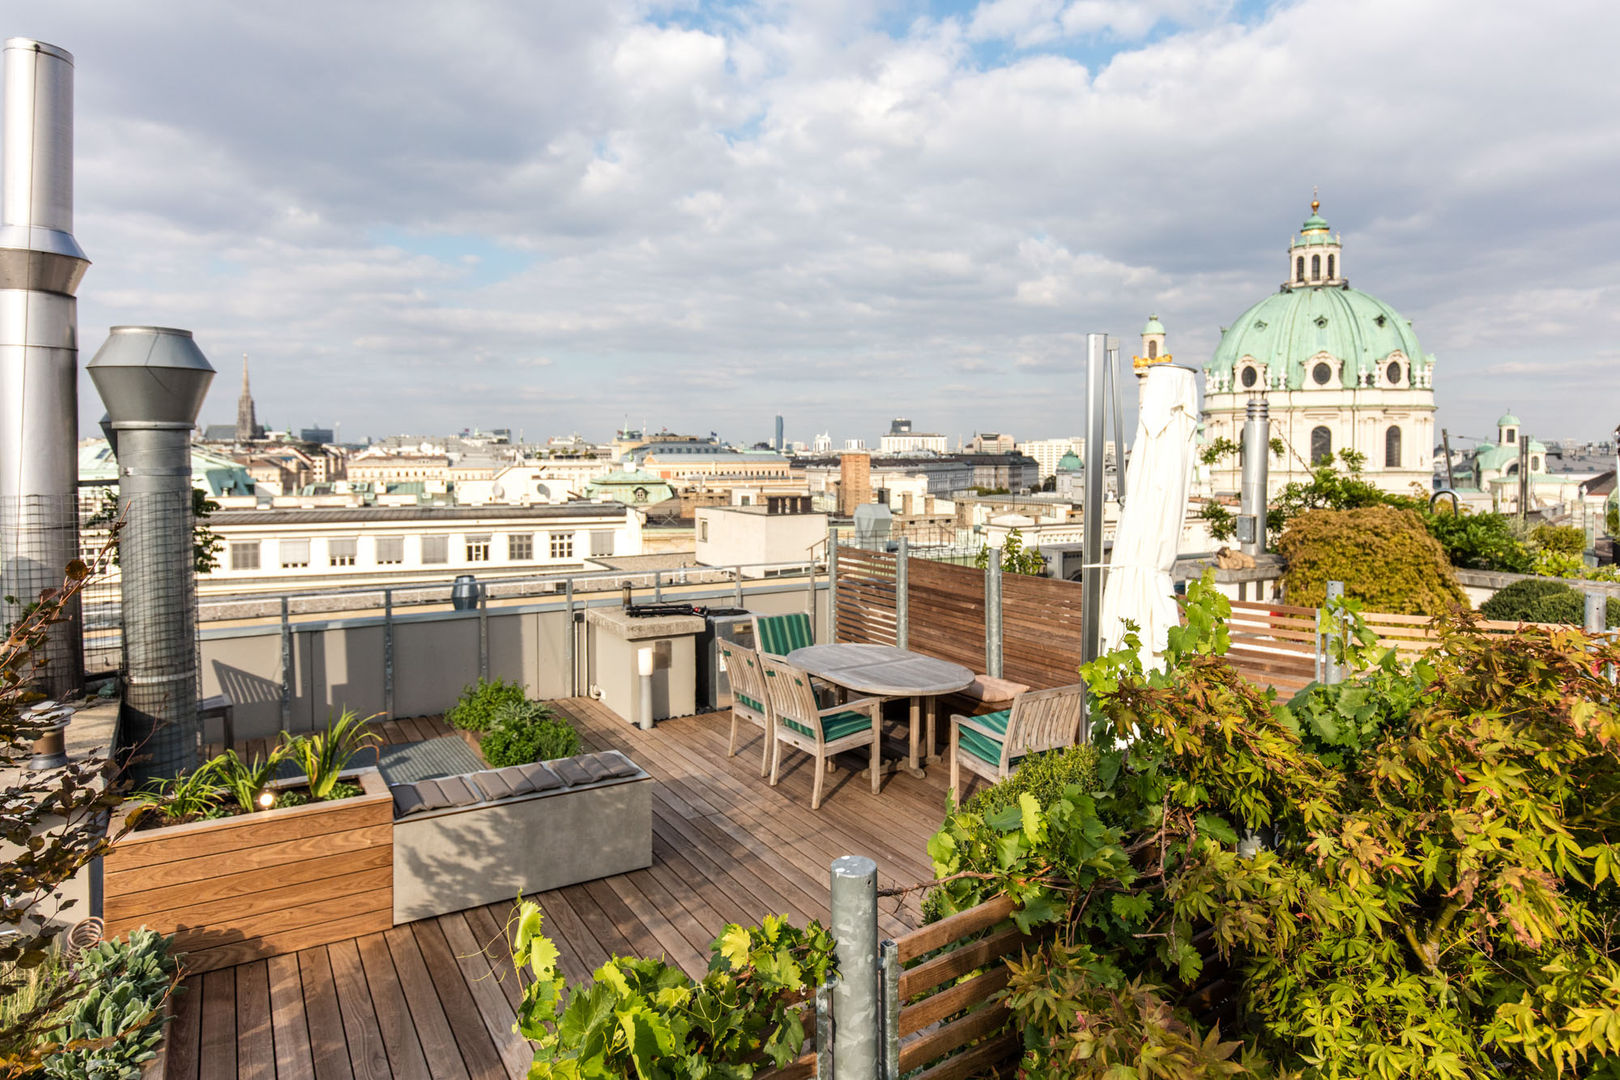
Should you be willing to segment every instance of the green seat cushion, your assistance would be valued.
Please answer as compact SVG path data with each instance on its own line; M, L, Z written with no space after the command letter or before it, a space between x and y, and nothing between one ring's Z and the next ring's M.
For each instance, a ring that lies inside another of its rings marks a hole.
M795 613L786 615L757 617L756 623L759 639L756 644L760 651L775 656L785 656L797 649L814 645L812 626L806 613Z
M821 722L824 742L833 742L853 734L870 729L871 725L871 717L864 713L851 710L845 710L822 717ZM814 737L813 731L791 719L783 718L783 722L791 729L807 737Z
M746 707L762 714L765 712L764 706L749 696L739 693L735 693L734 696L737 701Z
M981 760L993 765L1000 764L1003 740L992 738L962 725L959 730L958 742L960 747ZM1012 710L1003 710L971 718L974 723L990 729L1004 737Z

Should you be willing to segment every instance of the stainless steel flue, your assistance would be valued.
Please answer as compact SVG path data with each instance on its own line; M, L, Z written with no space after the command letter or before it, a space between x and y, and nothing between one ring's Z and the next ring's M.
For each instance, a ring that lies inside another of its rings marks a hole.
M1247 403L1246 418L1242 436L1242 450L1239 535L1241 551L1252 556L1264 553L1266 549L1266 518L1268 506L1268 472L1270 448L1269 406L1264 397L1256 396Z
M75 291L89 263L72 234L73 174L73 59L65 50L25 38L11 38L4 45L3 183L0 187L0 596L16 598L3 609L7 623L44 590L61 585L67 564L78 556L77 459L77 336ZM83 688L81 611L76 599L49 633L39 680L48 695L62 701Z
M147 775L173 776L196 767L198 747L195 568L192 530L190 435L214 371L187 330L153 327L115 327L86 369L105 403L116 438L120 513L125 521L119 544L126 669L126 732Z

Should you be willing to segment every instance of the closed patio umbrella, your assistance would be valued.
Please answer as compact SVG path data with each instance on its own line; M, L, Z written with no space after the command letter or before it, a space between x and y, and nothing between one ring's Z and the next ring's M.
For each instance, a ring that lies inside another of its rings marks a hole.
M1127 498L1118 522L1101 608L1101 640L1103 652L1118 648L1126 631L1126 619L1138 625L1144 667L1160 667L1169 629L1180 620L1170 574L1177 554L1192 476L1198 412L1194 371L1165 363L1150 369L1140 384L1139 421L1126 475Z

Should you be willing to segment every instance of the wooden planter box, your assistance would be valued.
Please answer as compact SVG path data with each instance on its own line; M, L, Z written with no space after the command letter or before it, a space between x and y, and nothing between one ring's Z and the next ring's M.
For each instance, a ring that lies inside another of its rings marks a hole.
M103 907L107 937L119 936L141 926L176 936L175 949L184 954L187 971L207 971L384 930L392 927L392 800L385 782L374 767L344 775L364 788L362 796L135 832L123 837L103 859ZM301 787L302 780L278 783L278 787Z

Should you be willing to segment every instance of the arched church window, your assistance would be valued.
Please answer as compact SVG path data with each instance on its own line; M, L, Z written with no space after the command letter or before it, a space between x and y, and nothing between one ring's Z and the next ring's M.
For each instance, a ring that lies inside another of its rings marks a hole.
M1156 341L1149 341L1148 346L1148 358L1153 359L1157 357L1158 353L1157 351L1158 345Z
M1258 375L1257 371L1253 366L1243 368L1241 375L1241 382L1243 387L1247 389L1254 387L1258 380Z
M1312 280L1320 280L1321 274L1321 259L1320 255L1313 255L1311 259L1311 272Z
M1518 474L1518 465L1516 461L1512 463L1508 464L1504 472L1504 476L1514 476Z
M1335 277L1335 265L1336 259L1335 255L1330 253L1327 257L1327 276L1330 280Z
M1385 441L1385 468L1396 469L1401 468L1402 444L1402 431L1397 425L1392 425L1386 430Z
M1298 281L1303 282L1305 279L1305 265L1303 256L1299 256L1296 261L1296 276Z
M1396 361L1391 361L1386 370L1386 379L1392 385L1398 385L1401 381L1402 374L1400 364Z
M1318 385L1326 386L1332 378L1332 368L1327 362L1318 362L1313 369L1313 379Z
M1531 471L1534 472L1540 471L1541 467L1541 460L1538 456L1531 459Z
M1332 437L1330 429L1325 426L1317 426L1312 430L1310 439L1311 459L1313 465L1318 465L1331 463L1332 457Z

